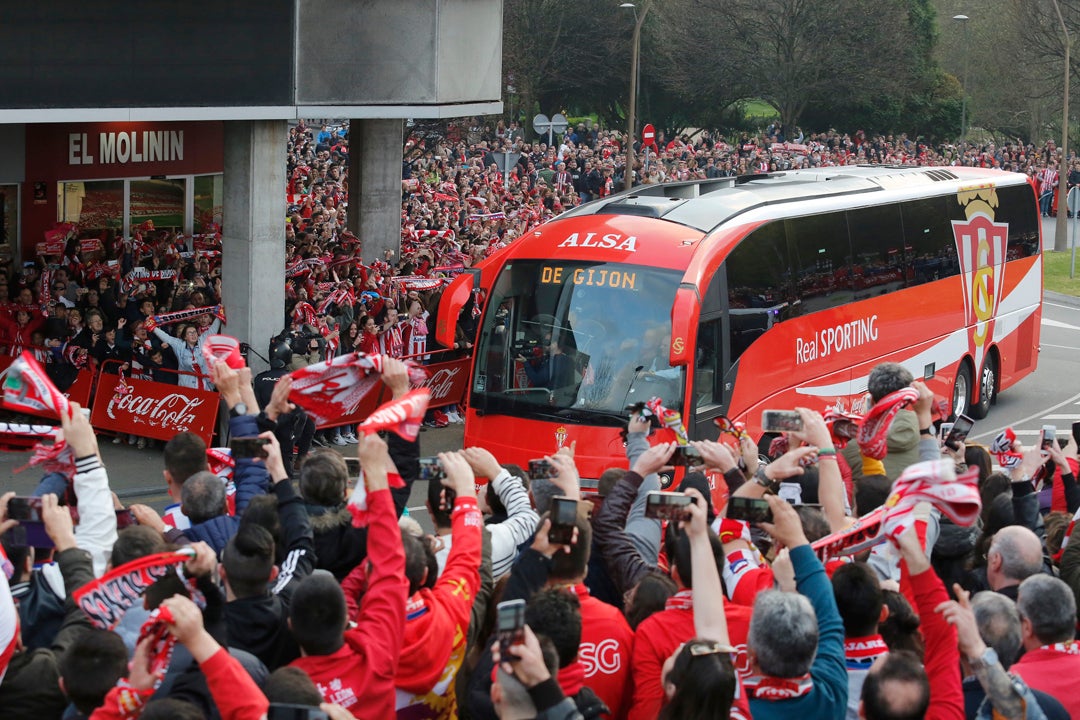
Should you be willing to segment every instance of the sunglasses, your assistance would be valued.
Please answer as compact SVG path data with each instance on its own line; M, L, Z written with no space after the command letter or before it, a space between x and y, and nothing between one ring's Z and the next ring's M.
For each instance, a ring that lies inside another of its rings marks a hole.
M699 641L689 643L688 648L689 652L692 657L700 657L721 654L732 654L736 652L735 648L730 645L724 645L714 641Z

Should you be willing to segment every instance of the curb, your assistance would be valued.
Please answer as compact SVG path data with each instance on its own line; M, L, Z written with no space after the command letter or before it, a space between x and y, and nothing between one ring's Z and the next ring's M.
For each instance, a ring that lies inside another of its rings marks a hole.
M1051 301L1055 303L1072 307L1080 308L1080 297L1073 296L1051 291L1044 290L1044 301Z

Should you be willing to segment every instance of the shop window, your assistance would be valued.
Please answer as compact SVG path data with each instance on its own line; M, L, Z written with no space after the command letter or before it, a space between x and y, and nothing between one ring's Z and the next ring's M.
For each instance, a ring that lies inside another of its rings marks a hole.
M193 233L198 234L210 232L210 225L220 228L222 224L223 184L223 174L210 175L198 176L194 177L194 204Z
M183 232L186 202L185 197L186 179L169 179L153 180L130 180L130 227L136 228L145 223L152 222L155 229Z
M105 181L67 182L58 183L57 218L58 222L69 222L77 224L83 234L87 236L94 235L101 231L122 229L124 216L124 180L106 180Z

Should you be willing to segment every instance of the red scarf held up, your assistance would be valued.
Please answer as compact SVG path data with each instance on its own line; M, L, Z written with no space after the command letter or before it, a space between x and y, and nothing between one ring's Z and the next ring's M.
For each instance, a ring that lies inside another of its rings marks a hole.
M765 676L756 676L745 679L743 685L752 699L771 701L781 701L806 696L813 690L813 681L809 673L797 678L777 678Z
M858 432L857 441L863 455L875 459L882 460L887 454L887 436L892 423L900 410L914 404L919 398L919 391L908 386L892 393L877 402L863 420Z

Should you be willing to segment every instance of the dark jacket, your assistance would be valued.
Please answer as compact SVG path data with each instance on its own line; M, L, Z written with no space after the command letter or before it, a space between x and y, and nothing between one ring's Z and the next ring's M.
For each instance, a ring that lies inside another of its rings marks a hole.
M287 625L288 612L292 593L301 580L311 574L316 564L313 534L306 508L288 479L274 485L272 489L278 500L278 509L284 542L287 552L278 575L263 594L234 600L226 604L225 615L228 631L229 646L250 652L257 657L272 671L299 657L299 649Z
M624 593L635 585L646 574L656 568L645 561L624 530L626 520L644 478L636 472L628 471L615 485L605 499L593 522L595 548L603 557L609 577L618 593Z
M92 560L88 552L78 548L72 548L57 554L56 559L62 573L68 594L65 604L66 613L65 618L50 647L19 652L13 656L0 688L0 706L4 720L43 720L60 716L69 702L58 686L59 673L58 660L77 640L91 628L89 619L73 601L71 591L84 585L94 579Z
M331 572L339 582L367 556L367 529L352 527L352 517L344 503L338 506L330 507L306 503L305 507L309 517L314 536L314 546L318 568Z
M23 644L29 650L50 647L66 617L65 599L57 595L43 574L43 569L34 569L28 582L15 584L11 588L12 595L17 605Z

